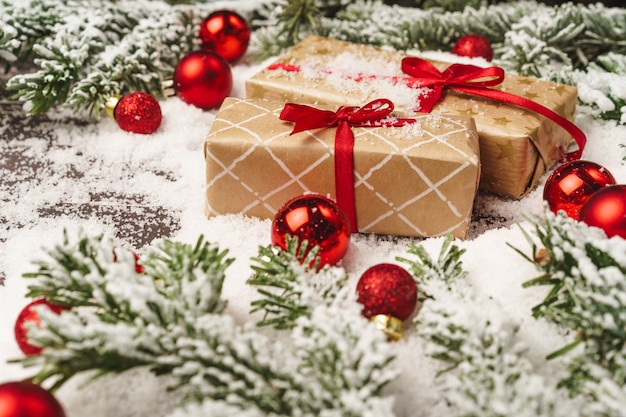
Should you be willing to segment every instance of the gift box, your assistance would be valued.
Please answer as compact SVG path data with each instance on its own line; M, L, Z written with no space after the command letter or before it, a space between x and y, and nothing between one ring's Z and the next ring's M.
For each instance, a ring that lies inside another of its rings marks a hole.
M478 137L473 118L422 114L415 117L413 123L400 127L350 127L354 137L353 158L354 195L359 232L413 236L435 236L451 234L459 238L466 238L480 174ZM235 214L272 219L283 204L294 197L309 193L315 193L335 199L335 127L311 129L291 134L294 124L279 119L285 103L260 99L243 99L227 98L217 113L204 147L206 166L206 211L208 216Z
M246 93L248 98L262 98L327 106L356 105L377 97L386 97L393 101L401 114L413 116L427 90L413 86L407 80L411 78L401 71L404 53L315 36L310 36L272 64L246 81ZM447 90L431 112L449 116L473 116L479 133L482 170L480 185L481 189L520 199L535 186L543 173L562 157L571 140L571 136L551 119L530 110L491 99L451 90ZM505 75L503 81L496 89L536 102L567 120L572 120L577 99L577 88L519 76ZM450 64L432 63L441 71Z

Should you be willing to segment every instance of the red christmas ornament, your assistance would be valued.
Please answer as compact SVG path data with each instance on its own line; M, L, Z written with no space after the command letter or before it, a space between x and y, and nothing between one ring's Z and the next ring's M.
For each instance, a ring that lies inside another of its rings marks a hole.
M236 61L244 55L248 47L250 38L251 30L247 21L241 16L233 11L221 10L212 13L202 21L200 25L199 36L202 42L202 48L208 51L214 52L228 62Z
M597 191L592 195L588 199L583 205L580 211L579 220L591 226L598 227L604 230L608 237L619 236L626 239L626 185L610 185Z
M210 109L219 106L222 102L230 93L233 84L231 70L229 64L216 54L212 52L204 51L193 51L178 62L173 75L173 87L177 96L187 103L191 104L202 109Z
M31 345L28 341L26 323L33 323L39 326L40 320L39 316L33 307L40 305L45 305L56 314L60 314L65 308L61 306L53 304L44 299L38 299L28 304L19 314L14 326L14 332L16 341L19 347L25 355L30 356L39 355L42 351L42 347ZM0 417L2 417L1 412Z
M310 247L317 246L321 247L318 254L321 260L320 267L327 265L334 265L342 259L348 249L350 241L350 223L344 212L334 201L319 195L312 194L297 197L290 200L277 212L272 223L271 240L273 245L286 249L286 235L298 236L299 241L306 239Z
M469 34L464 36L463 36L457 40L452 49L452 53L457 55L475 58L476 57L482 57L489 61L493 60L493 50L489 41L483 36L476 34Z
M565 211L567 215L573 219L578 220L580 209L587 199L594 193L605 186L615 184L616 182L612 174L604 167L594 162L582 160L575 160L560 166L552 173L546 182L543 194L543 198L548 204L552 212L556 213L560 210Z
M36 384L25 381L14 381L0 384L0 417L65 417L65 413L61 405L55 397L48 391Z
M366 270L362 275L357 284L357 301L364 306L362 313L364 317L375 320L392 339L399 339L402 334L402 321L406 320L415 310L417 302L417 286L411 274L401 267L393 264L382 263L374 266Z
M151 95L144 92L134 92L120 98L118 97L112 97L106 105L107 111L116 121L121 129L128 132L143 134L149 134L153 133L160 127L162 119L162 112L158 101Z

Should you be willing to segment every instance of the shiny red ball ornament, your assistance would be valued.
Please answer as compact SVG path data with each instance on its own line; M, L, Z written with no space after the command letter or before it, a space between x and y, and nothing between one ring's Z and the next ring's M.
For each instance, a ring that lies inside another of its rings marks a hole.
M604 230L608 237L619 236L626 239L626 185L610 185L595 192L583 205L580 211L579 220L591 226L599 227Z
M143 92L133 92L122 97L118 100L114 100L113 116L121 129L128 132L143 134L149 134L153 133L160 127L162 120L162 112L158 101L150 94Z
M453 46L452 51L456 55L475 58L476 57L481 57L490 62L493 58L493 51L490 41L483 36L476 34L468 34L458 39Z
M202 50L203 51L195 51L190 53L180 60L175 69L173 76L173 87L177 96L187 103L203 109L210 109L219 106L226 97L230 94L233 83L230 65L215 53Z
M272 223L271 238L272 244L286 249L286 235L298 237L299 241L306 239L310 247L319 246L320 267L327 265L334 265L340 261L348 250L350 242L350 223L345 213L334 201L320 195L312 194L297 197L290 200L276 213Z
M250 39L251 31L249 24L243 17L234 12L226 10L221 10L212 13L202 21L200 25L199 36L202 42L202 48L208 51L214 52L228 62L236 61L244 55L248 47Z
M548 204L551 211L555 213L562 209L572 219L578 220L581 207L590 196L600 189L608 185L612 185L616 183L615 179L611 173L604 167L594 162L583 160L575 160L559 166L548 178L544 187L543 198Z
M36 384L25 381L14 381L0 384L0 417L65 417L65 413L59 401L48 391Z
M364 272L358 282L356 290L358 296L357 301L363 305L362 315L373 320L392 339L396 340L402 337L402 322L411 316L415 310L417 303L417 286L411 274L403 268L393 264L383 263L371 267Z
M28 356L39 355L42 351L41 347L32 345L28 342L28 338L26 326L27 323L32 323L39 325L40 321L39 314L32 308L39 305L45 305L56 314L59 314L66 308L61 306L51 303L44 299L38 299L28 304L19 314L14 325L14 333L17 344L23 353ZM0 417L2 417L1 412Z

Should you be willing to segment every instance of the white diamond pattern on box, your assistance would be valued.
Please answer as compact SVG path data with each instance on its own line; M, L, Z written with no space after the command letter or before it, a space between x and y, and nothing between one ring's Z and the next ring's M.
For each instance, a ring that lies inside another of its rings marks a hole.
M477 137L472 120L467 118L422 115L414 124L401 127L352 127L355 138L354 157L354 176L358 224L360 232L421 236L432 236L450 233L462 238L466 234L480 171ZM234 213L270 219L289 198L308 193L317 193L334 198L334 128L317 129L290 135L293 125L278 119L284 103L260 100L227 99L218 113L206 142L205 153L207 166L206 211L209 216Z

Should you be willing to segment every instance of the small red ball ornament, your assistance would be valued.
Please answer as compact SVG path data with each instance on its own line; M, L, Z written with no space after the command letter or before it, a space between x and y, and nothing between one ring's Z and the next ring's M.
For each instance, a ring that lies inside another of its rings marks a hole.
M490 62L493 58L493 50L489 40L482 36L477 34L470 34L463 36L456 41L451 52L457 55L475 58L476 57L481 57Z
M216 54L205 50L192 52L181 59L175 69L173 76L173 87L177 96L187 103L203 109L210 109L219 106L226 97L230 94L233 83L231 71L229 64Z
M290 200L276 213L272 223L271 238L272 244L286 249L286 235L296 236L301 241L306 239L310 247L319 246L320 267L327 265L333 265L340 261L348 250L350 242L350 223L344 212L334 201L319 195L312 194L297 197Z
M143 134L149 134L153 133L160 127L162 120L162 112L158 101L150 94L143 92L134 92L120 98L118 97L112 97L107 104L107 111L116 121L121 129L128 132ZM111 113L109 108L113 108Z
M386 333L393 339L399 339L402 335L402 322L412 315L417 305L417 286L411 274L403 268L393 264L383 263L371 267L364 272L358 282L356 290L358 296L357 301L363 305L362 316L375 320Z
M65 308L61 306L53 304L44 299L38 299L30 303L19 313L14 326L14 331L16 342L23 353L28 356L39 355L42 351L41 347L32 345L28 342L28 338L26 326L27 323L33 323L38 326L40 322L39 314L32 308L39 305L45 305L52 311L57 314L60 314ZM1 412L0 417L2 417Z
M626 239L626 185L610 185L595 192L583 205L580 211L579 220L591 226L599 227L604 230L608 237L619 236Z
M55 397L48 391L36 384L25 381L14 381L0 384L0 417L65 417L65 413L61 405Z
M578 220L580 209L587 199L594 193L605 186L615 184L616 182L612 174L604 167L594 162L583 160L575 160L560 166L553 172L547 180L544 189L543 198L548 204L552 212L556 213L561 209L572 219Z
M199 36L202 42L202 48L208 51L212 51L227 61L232 62L237 60L243 56L248 48L251 31L249 24L244 18L235 12L225 10L221 10L212 13L202 21L200 25Z

